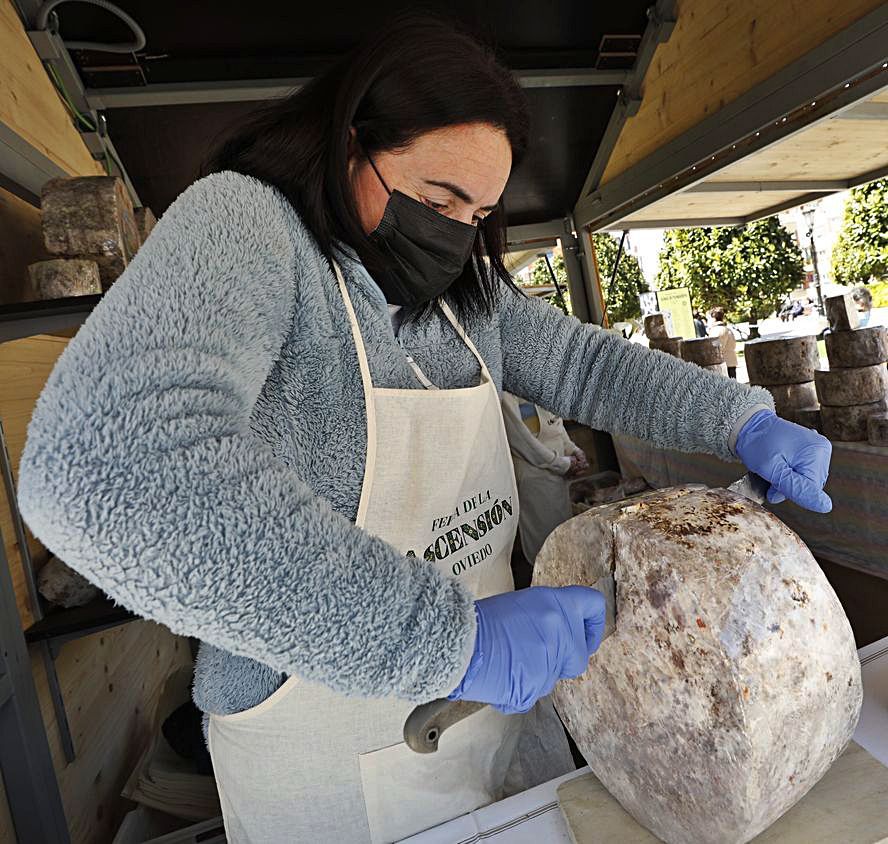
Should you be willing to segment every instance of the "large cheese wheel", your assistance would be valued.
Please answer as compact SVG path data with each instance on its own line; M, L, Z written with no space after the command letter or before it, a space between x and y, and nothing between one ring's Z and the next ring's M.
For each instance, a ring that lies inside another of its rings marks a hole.
M888 402L884 399L871 403L847 406L821 406L822 433L831 440L856 442L868 440L868 420L871 415L885 412L888 408Z
M150 208L145 207L134 208L134 219L139 236L140 244L144 244L156 224L157 221L153 212Z
M665 352L676 357L680 357L680 351L682 344L682 338L662 338L654 337L649 340L649 344L650 348Z
M882 412L873 414L868 417L868 442L873 445L888 447L888 413Z
M814 381L797 384L773 385L766 387L774 399L775 409L778 414L785 417L802 408L817 407L817 396Z
M833 332L825 334L825 345L830 368L845 368L869 366L885 362L888 358L888 329L884 326L871 326L850 331Z
M859 324L859 317L856 305L850 293L846 293L824 298L825 312L831 331L843 331L856 329Z
M717 365L724 362L723 348L719 337L705 337L685 340L681 344L680 352L682 359L705 367Z
M103 290L107 290L126 268L139 248L141 242L130 195L124 183L116 176L93 176L54 178L46 182L41 189L41 216L45 246L50 253L59 257L88 258L95 261L99 270Z
M862 699L861 674L853 633L836 595L804 543L783 522L763 508L726 490L679 487L591 509L563 524L549 536L535 562L534 585L600 584L613 572L616 608L615 629L591 658L586 674L557 684L553 694L556 709L598 779L637 821L667 844L738 844L750 841L795 804L820 779L843 750L855 729Z
M815 336L798 337L769 339L765 338L748 342L744 345L744 354L750 383L765 386L803 383L813 381L815 369L819 367L819 355Z
M103 293L98 265L95 261L86 259L66 259L62 258L43 261L31 264L28 269L32 297L37 300L45 300Z
M876 402L884 398L888 392L888 369L882 363L866 367L823 370L814 371L817 397L821 405L836 406L846 406Z
M792 422L812 429L822 433L822 427L821 412L819 407L813 406L814 407L801 408L793 411L789 411L780 415Z

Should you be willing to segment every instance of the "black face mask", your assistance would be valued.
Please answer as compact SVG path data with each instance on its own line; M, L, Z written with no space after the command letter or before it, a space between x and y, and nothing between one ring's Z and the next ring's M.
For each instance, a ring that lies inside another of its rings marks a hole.
M382 219L370 236L389 259L390 267L374 271L373 277L391 304L412 307L424 305L442 295L461 274L474 246L477 228L447 217L418 201L396 190L391 191L368 156L370 163L389 195Z

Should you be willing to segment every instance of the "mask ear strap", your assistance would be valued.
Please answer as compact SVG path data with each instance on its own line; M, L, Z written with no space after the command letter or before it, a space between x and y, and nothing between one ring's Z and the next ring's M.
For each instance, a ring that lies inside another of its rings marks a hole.
M393 192L391 191L379 172L372 158L367 153L367 159L378 178L389 195Z

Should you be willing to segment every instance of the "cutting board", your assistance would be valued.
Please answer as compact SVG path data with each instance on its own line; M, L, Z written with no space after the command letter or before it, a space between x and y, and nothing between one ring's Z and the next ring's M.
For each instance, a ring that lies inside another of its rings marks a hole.
M852 742L827 773L806 796L769 828L754 839L756 844L888 844L888 769L857 744ZM559 805L568 826L574 844L657 844L660 840L635 821L609 793L595 776L590 773L566 782L557 789Z

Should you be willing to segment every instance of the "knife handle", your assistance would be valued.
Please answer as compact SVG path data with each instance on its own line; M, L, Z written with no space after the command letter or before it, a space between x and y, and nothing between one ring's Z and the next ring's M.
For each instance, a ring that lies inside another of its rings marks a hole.
M436 751L441 734L450 726L486 706L488 704L466 700L457 700L453 701L442 698L415 707L406 720L404 726L404 740L411 749L419 753L432 753Z

